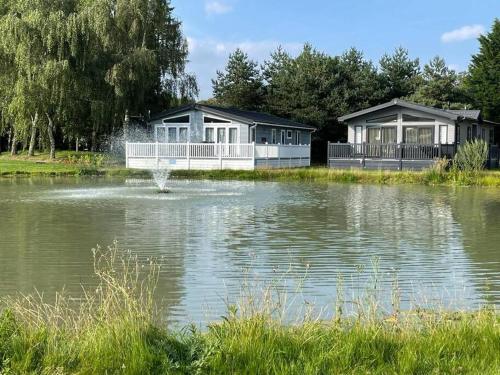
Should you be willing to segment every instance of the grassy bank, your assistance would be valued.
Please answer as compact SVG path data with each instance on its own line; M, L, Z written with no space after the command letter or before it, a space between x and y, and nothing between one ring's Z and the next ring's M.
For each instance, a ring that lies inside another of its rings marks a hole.
M317 168L285 169L281 170L275 169L266 169L251 171L241 171L221 170L211 171L173 171L172 176L180 178L226 180L230 179L239 180L273 181L331 182L370 184L409 184L432 185L465 186L500 186L500 171L483 171L475 173L455 172L442 172L430 169L423 171L392 171L342 170L316 167Z
M48 154L42 153L29 158L26 154L21 154L13 157L5 153L0 156L0 177L19 176L80 176L84 175L95 176L104 176L147 177L151 174L145 171L127 169L123 166L123 162L115 158L100 153L59 151L55 160L50 160Z
M500 187L500 170L471 173L456 171L443 171L432 169L417 172L411 171L389 171L339 170L322 167L286 169L262 169L251 171L241 171L225 170L203 171L188 170L172 171L172 177L176 178L226 180L273 181L335 182L339 183L384 184L390 185L399 184L441 185L452 186L489 186ZM25 155L13 157L7 154L0 155L0 176L75 176L79 175L140 177L147 178L151 176L149 171L126 169L122 161L103 154L94 153L62 151L58 153L56 160L49 160L47 154L41 154L30 158Z
M149 272L142 274L133 257L123 256L114 248L108 253L96 253L96 274L101 282L95 291L88 291L85 299L78 306L60 295L56 304L48 305L38 299L29 297L5 300L0 319L0 374L258 374L498 374L500 370L500 316L490 308L472 313L459 312L417 311L405 314L395 311L388 315L374 313L351 318L338 315L336 319L325 322L306 318L296 325L285 324L276 311L280 306L267 302L257 307L251 303L229 307L227 317L201 331L191 327L178 331L171 331L158 319L152 297L159 269L153 263L149 263Z

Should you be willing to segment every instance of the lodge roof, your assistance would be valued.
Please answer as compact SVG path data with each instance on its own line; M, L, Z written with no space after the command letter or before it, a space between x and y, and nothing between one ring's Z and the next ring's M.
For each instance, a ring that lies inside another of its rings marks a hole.
M293 121L266 113L253 111L243 110L235 108L217 106L202 104L190 104L159 113L151 117L150 121L156 120L193 110L198 110L245 123L250 125L255 124L271 125L287 127L300 128L312 130L317 129L313 126Z
M482 121L480 110L467 110L465 109L461 110L441 109L411 102L400 99L395 99L391 101L346 115L340 117L337 119L341 122L347 121L364 115L394 106L398 106L419 111L433 115L447 118L452 120L467 119L479 121ZM493 122L487 121L488 124Z

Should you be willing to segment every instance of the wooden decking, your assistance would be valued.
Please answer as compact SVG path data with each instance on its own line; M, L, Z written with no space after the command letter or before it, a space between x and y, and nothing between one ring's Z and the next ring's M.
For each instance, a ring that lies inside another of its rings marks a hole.
M289 168L310 166L310 145L247 144L187 143L126 143L126 162L127 168L144 169L159 169L166 168L170 169L201 170L229 169L240 170L252 170L258 168Z
M328 143L328 165L332 168L353 168L370 169L393 170L421 170L429 167L437 160L445 157L449 159L453 158L457 150L457 146L453 144L385 144L372 144ZM499 164L499 151L497 146L490 146L487 168L497 168Z

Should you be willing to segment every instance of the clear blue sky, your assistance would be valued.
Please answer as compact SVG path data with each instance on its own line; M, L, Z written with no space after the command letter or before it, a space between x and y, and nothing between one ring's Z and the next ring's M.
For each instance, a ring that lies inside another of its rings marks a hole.
M196 73L201 90L200 99L211 97L211 79L215 77L216 70L224 67L228 54L239 46L256 60L262 63L279 44L295 55L307 41L319 50L333 55L341 53L352 46L364 51L366 57L376 62L386 52L392 52L398 45L409 49L411 57L420 57L422 65L434 56L439 55L445 58L449 66L459 71L467 69L471 54L476 53L478 48L477 35L484 30L489 31L495 16L500 17L500 0L418 0L306 0L172 0L175 14L183 23L183 31L190 44L190 63L187 70Z

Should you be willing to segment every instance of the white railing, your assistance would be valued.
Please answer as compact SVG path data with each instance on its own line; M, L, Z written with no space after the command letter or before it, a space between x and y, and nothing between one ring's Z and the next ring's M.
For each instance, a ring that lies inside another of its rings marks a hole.
M310 154L311 150L310 145L291 145L269 144L259 144L255 146L255 152L256 158L260 159L285 158L310 158Z
M254 157L254 144L220 144L198 143L126 143L126 154L127 158L159 158L182 159L253 159Z

